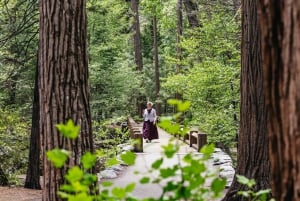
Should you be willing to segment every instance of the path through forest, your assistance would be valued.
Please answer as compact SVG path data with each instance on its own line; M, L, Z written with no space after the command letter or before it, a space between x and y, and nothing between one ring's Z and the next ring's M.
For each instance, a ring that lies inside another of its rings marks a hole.
M115 187L124 187L134 181L137 185L132 195L137 198L150 198L148 197L156 198L160 197L162 191L162 187L158 184L139 184L140 179L145 176L149 176L152 178L156 178L158 173L150 173L151 166L153 162L162 157L163 150L162 146L167 145L171 139L173 137L160 128L159 131L159 140L154 140L150 143L144 143L144 153L137 153L136 161L134 166L131 166L122 171L118 178L108 180L113 182ZM181 141L179 140L180 148L173 158L165 160L163 167L170 167L178 163L184 155L191 152L196 155L197 154L201 154ZM213 161L209 161L207 165L210 170L213 168L216 169L220 166L214 166ZM140 172L137 175L136 172Z
M136 189L133 193L134 197L140 198L159 197L162 191L161 185L157 184L138 184L140 179L144 176L156 177L157 176L153 173L149 175L149 171L153 162L162 157L162 153L163 151L162 146L167 145L172 136L159 128L159 140L154 140L150 143L144 143L144 153L137 153L136 161L134 166L131 166L125 169L118 178L109 180L114 183L114 187L116 186L123 187L130 183L134 182L137 183ZM186 144L180 142L181 146L179 152L173 158L169 159L164 164L168 166L172 166L178 163L178 159L189 152L193 152L197 154L195 150L191 148ZM139 174L135 174L135 172L139 172Z

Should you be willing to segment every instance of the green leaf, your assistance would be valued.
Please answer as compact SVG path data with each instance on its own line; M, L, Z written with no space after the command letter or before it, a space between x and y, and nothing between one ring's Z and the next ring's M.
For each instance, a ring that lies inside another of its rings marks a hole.
M127 151L120 156L122 161L128 165L134 165L136 157L137 156L133 153L129 151Z
M69 121L65 124L60 124L56 125L56 126L59 131L64 137L72 139L76 139L78 136L80 129L80 127L75 125L73 121L71 120L67 120Z
M77 194L69 197L68 201L93 201L93 196L88 195L86 192L82 192L84 193Z
M123 199L126 197L126 193L125 189L116 187L112 189L112 194L118 198Z
M98 179L97 176L92 174L86 173L85 175L84 173L82 184L89 186L98 181L96 180Z
M59 168L63 167L63 166L68 158L68 157L70 154L71 153L67 151L62 149L52 149L54 150L47 151L46 155L47 155L48 160L51 161L53 165L57 168Z
M226 185L226 181L225 179L215 178L212 183L211 186L212 191L217 195L223 191Z
M210 157L213 153L215 149L215 145L213 144L209 144L204 146L203 146L200 151L200 154L201 152L204 156L204 159L209 159Z
M240 175L236 175L237 179L238 182L247 186L250 188L251 188L256 184L255 180L246 178L245 176Z
M172 124L171 126L166 129L170 134L178 134L180 131L180 125L178 124Z
M169 105L177 105L181 102L179 100L175 99L168 99L167 102Z
M100 184L104 187L109 187L113 185L113 182L107 181L105 181Z
M74 187L72 185L68 184L65 184L60 186L60 190L71 193L74 193L75 191Z
M89 192L89 186L87 186L83 184L82 184L78 181L74 182L73 181L71 185L74 187L75 192Z
M68 170L67 174L65 175L65 179L66 178L68 182L72 183L78 181L80 181L83 177L84 173L83 172L78 166L76 166L72 167L72 168Z
M171 126L172 128L172 123L170 119L165 119L161 120L159 124L158 123L159 127L160 127L165 130L168 130Z
M157 160L152 164L152 168L155 169L159 169L163 162L163 158Z
M114 157L115 158L110 158L110 159L106 161L106 165L107 167L111 167L111 166L119 164L120 162Z
M244 197L250 197L251 193L250 191L240 191L239 190L238 195L242 195Z
M164 155L165 154L167 158L172 158L177 151L178 151L179 147L174 144L169 143L167 146L163 146L164 151Z
M148 177L142 177L144 178L140 179L140 183L142 184L146 184L150 182L150 178Z
M190 108L191 102L189 101L183 101L185 102L180 102L177 106L177 110L180 112L184 112L188 110Z
M93 154L89 152L86 152L81 158L81 162L85 170L87 170L93 167L96 161L97 157Z
M127 193L133 192L136 186L136 184L135 183L131 183L129 184L125 187L126 194Z
M71 196L70 194L63 192L59 191L58 194L60 197L60 198L67 199Z
M260 195L267 194L271 193L271 189L264 189L266 190L261 190L257 192L256 191L256 195Z
M160 169L160 176L163 178L168 178L172 176L175 176L176 170L177 169L169 168L163 168L165 169Z

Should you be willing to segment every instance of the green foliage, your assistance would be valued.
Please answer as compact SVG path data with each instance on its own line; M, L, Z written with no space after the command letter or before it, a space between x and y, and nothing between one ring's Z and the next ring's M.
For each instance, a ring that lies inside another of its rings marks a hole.
M236 175L237 179L237 181L241 184L245 185L248 189L248 190L243 191L239 191L238 194L244 197L249 198L249 201L267 201L270 196L271 192L271 189L260 190L256 192L255 193L254 188L256 184L256 183L254 179L249 179L241 175ZM275 201L273 198L269 200L271 201Z
M18 184L16 179L16 175L23 173L26 171L28 155L29 133L30 126L28 122L20 117L19 113L6 109L0 109L0 155L1 167L2 169L9 179L10 184Z
M53 164L55 167L60 168L64 165L68 158L69 154L69 152L65 150L59 149L54 149L49 151L48 151L46 155L47 155L48 160L50 160Z
M204 132L208 133L209 141L215 143L222 143L228 146L232 146L236 135L238 131L239 107L239 85L240 59L239 40L237 39L239 34L238 24L234 18L232 13L225 8L217 4L212 4L213 11L205 9L205 6L201 7L201 21L202 27L188 30L182 38L183 57L182 64L182 71L178 74L170 73L163 83L162 88L164 96L169 97L176 93L181 94L184 100L188 100L192 102L190 112L191 124L196 125Z
M130 165L134 165L136 157L137 156L133 153L129 151L127 151L121 155L121 159L125 164Z
M30 105L32 101L32 92L34 77L34 73L36 65L36 54L38 45L38 12L37 1L33 0L26 1L18 0L9 0L11 1L0 0L0 68L1 72L0 79L0 105L3 105L26 112L30 109Z
M72 139L76 139L78 136L80 129L80 127L75 125L72 120L67 120L69 121L65 124L60 124L56 125L56 126L59 131L64 137Z
M126 1L121 0L109 1L101 1L89 0L87 3L88 25L89 41L89 48L90 64L89 68L90 72L91 90L92 99L91 104L93 115L96 120L111 118L117 116L129 114L136 109L134 103L140 92L141 80L141 75L136 72L132 51L132 46L128 45L131 38L130 28L131 26L131 15L129 7Z

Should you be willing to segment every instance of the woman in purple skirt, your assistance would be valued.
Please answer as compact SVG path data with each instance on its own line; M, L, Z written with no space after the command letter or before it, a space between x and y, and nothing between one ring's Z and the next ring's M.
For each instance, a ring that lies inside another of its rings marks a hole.
M158 131L156 125L157 117L156 112L154 108L152 108L153 104L154 103L149 102L147 103L147 107L144 111L143 116L144 120L143 129L143 136L145 140L146 138L146 143L148 143L152 141L150 140L157 139L158 139Z

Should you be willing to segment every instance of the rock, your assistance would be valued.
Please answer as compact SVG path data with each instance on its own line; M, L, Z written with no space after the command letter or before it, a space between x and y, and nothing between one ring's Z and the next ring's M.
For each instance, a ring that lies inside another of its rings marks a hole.
M220 171L223 172L235 172L235 171L231 163L226 163L225 165L221 165L220 167Z
M227 163L232 163L232 161L230 157L228 155L222 154L223 155L218 155L216 156L215 154L214 159L214 163L212 164L217 165L221 165Z
M105 170L100 172L100 178L107 179L112 179L117 178L118 175L117 175L116 171L115 171L111 169L107 169Z
M214 153L219 153L223 151L219 148L215 148Z
M120 150L121 148L121 152L128 151L133 151L134 149L134 148L131 144L127 143L125 144L120 144L117 146Z
M112 170L118 173L122 171L124 169L123 166L119 165L115 165L108 168L108 169Z

